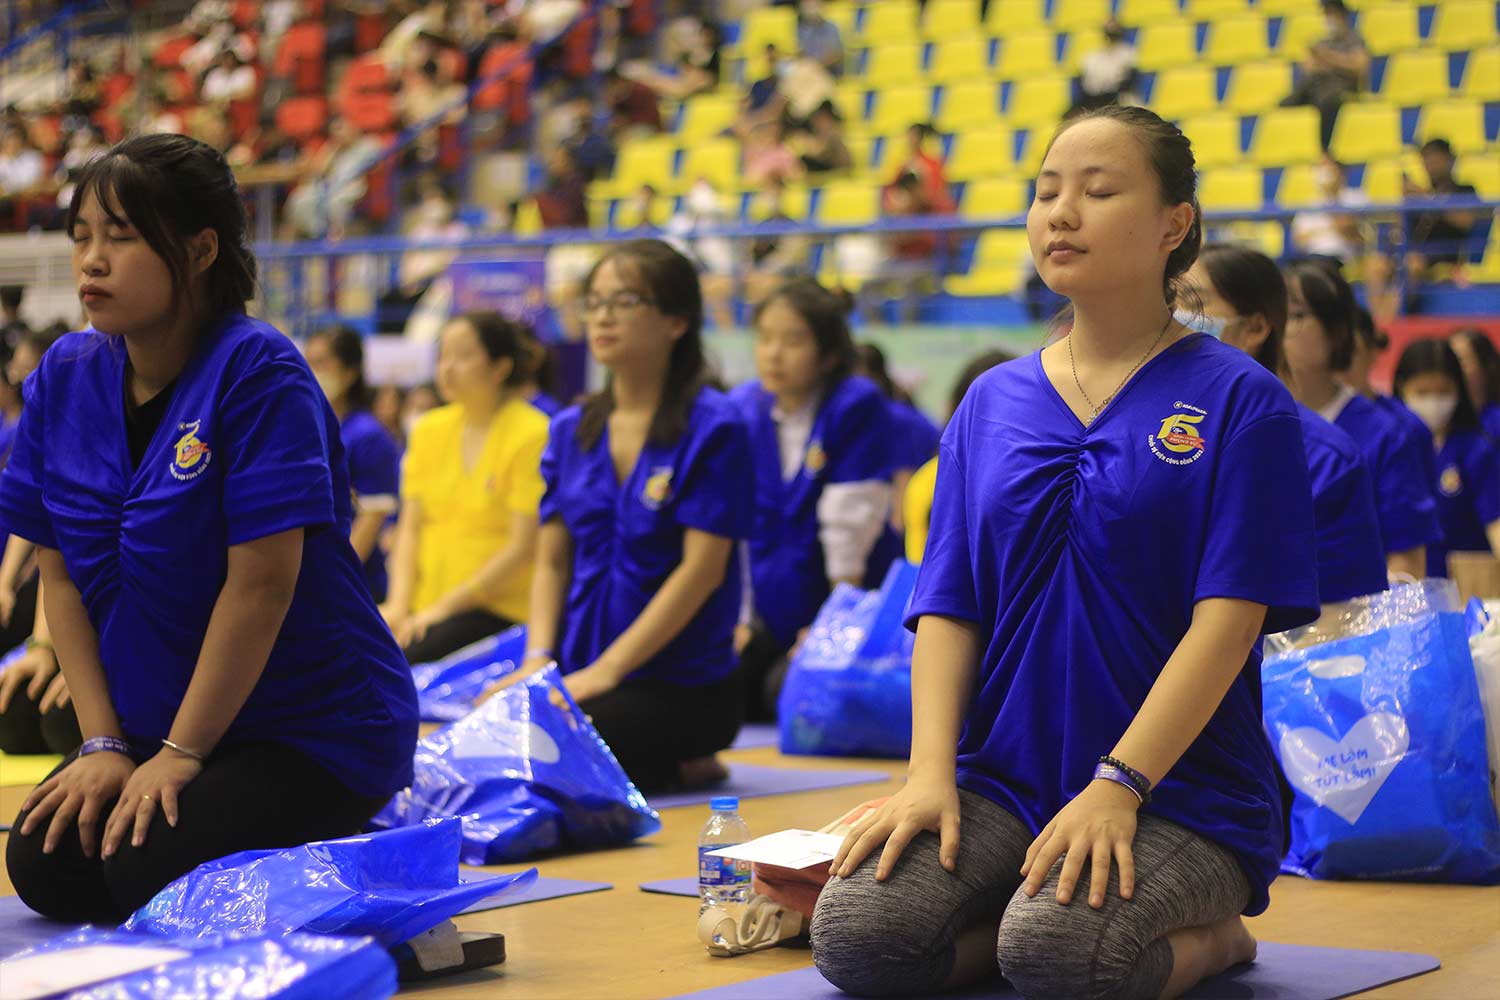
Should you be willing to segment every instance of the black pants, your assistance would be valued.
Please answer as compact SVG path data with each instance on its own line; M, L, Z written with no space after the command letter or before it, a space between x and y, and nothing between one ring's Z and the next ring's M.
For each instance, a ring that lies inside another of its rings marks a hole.
M473 610L453 616L431 627L424 637L408 645L404 650L408 663L414 665L436 661L473 643L492 636L513 626L514 622L483 610Z
M30 909L50 919L71 922L120 922L148 901L160 890L201 863L244 850L278 849L358 833L384 802L355 794L313 759L289 747L270 743L253 743L221 748L210 757L204 769L179 795L179 823L170 827L158 808L141 848L132 847L128 836L110 860L100 860L97 847L92 858L83 855L76 824L70 824L51 855L42 853L48 822L26 835L19 833L27 813L17 816L6 849L7 870L17 893ZM106 808L98 827L101 836L113 801ZM71 755L57 770L67 767L74 759Z
M744 715L741 676L738 671L719 681L698 688L651 680L628 680L611 691L579 703L632 781L645 793L669 790L678 783L681 762L709 756L728 747L737 735Z
M757 628L740 654L740 665L744 680L745 704L745 720L753 722L775 722L780 690L784 682L789 664L788 652L772 634L762 628Z
M68 754L78 749L82 739L76 714L71 703L60 708L55 706L44 713L40 711L38 702L30 698L24 686L13 692L10 704L0 715L0 752L23 755L36 754Z
M27 641L32 635L35 618L38 592L39 574L35 572L18 588L16 602L9 625L0 629L0 653L11 650Z
M1320 137L1322 148L1326 151L1330 146L1338 113L1342 104L1355 94L1347 79L1336 73L1328 72L1313 72L1303 77L1288 96L1280 102L1283 107L1312 105L1316 108L1320 117Z

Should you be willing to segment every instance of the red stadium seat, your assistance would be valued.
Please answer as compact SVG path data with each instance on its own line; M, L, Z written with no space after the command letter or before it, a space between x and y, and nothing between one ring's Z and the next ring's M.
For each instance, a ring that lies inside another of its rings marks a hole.
M476 80L496 79L477 89L471 104L476 111L489 111L504 110L508 121L517 124L523 124L530 119L530 99L529 95L533 66L526 46L518 42L494 45L483 56L476 71Z
M366 53L378 49L389 29L385 14L359 14L355 20L355 52Z
M180 68L182 55L195 44L195 39L190 35L182 34L169 39L159 47L153 57L153 61L156 66L163 69L175 69Z
M340 107L344 117L363 131L370 132L383 132L394 128L397 123L397 114L392 96L385 92L353 94Z
M304 96L288 99L279 106L276 113L276 122L279 129L290 138L300 141L323 132L328 121L328 105L325 98L313 96Z
M326 86L326 28L321 22L301 21L288 28L276 56L275 71L277 76L291 80L298 94L314 94L323 92Z

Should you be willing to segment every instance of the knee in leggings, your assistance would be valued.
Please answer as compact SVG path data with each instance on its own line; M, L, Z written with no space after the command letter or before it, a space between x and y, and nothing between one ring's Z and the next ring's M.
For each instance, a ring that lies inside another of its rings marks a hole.
M853 878L831 880L819 897L810 928L814 962L825 979L847 994L868 997L919 994L938 991L947 979L953 963L952 940L943 951L939 928L921 926L908 907L902 906L889 888L873 881L873 864L867 863Z
M103 863L103 877L109 893L120 913L126 917L142 907L183 872L178 870L181 864L174 864L170 852L161 850L163 845L158 844L154 850L149 836L147 842L139 848L133 847L128 841L120 846L115 854Z
M1132 963L1129 948L1113 946L1100 938L1101 927L1107 936L1111 929L1088 905L1082 882L1073 901L1066 907L1056 902L1054 881L1031 898L1018 891L1002 917L996 948L997 963L1003 976L1023 996L1029 998L1071 997L1081 1000L1113 1000L1129 996Z

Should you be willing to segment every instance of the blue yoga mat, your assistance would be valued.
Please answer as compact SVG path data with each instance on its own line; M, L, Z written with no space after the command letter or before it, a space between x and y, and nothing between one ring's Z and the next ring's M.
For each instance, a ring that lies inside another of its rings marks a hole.
M752 749L779 746L779 732L775 723L750 723L742 726L737 737L730 749Z
M1185 996L1189 1000L1335 1000L1436 970L1441 964L1434 956L1410 953L1310 947L1262 942L1256 962L1205 981ZM813 966L799 970L723 987L681 995L672 1000L784 1000L787 996L805 1000L847 1000L847 996L825 981ZM999 979L993 985L943 995L942 1000L1019 1000L1020 995ZM934 998L909 998L913 1000L938 1000Z
M647 882L640 884L640 890L652 893L698 898L699 894L699 882L696 876Z
M657 809L706 804L716 796L736 796L742 799L827 789L858 784L888 781L891 777L886 771L866 770L819 770L770 767L739 763L729 764L730 775L727 781L713 787L650 797L650 805Z
M6 959L22 951L82 926L78 924L60 923L49 921L28 909L18 896L0 898L0 960Z
M489 899L481 900L461 912L465 914L481 912L550 899L590 893L612 889L613 884L570 879L539 877L529 888L522 892L512 893Z

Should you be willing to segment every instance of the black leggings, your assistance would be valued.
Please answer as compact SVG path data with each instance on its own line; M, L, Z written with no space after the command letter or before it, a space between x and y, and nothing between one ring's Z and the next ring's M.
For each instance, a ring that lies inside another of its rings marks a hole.
M651 680L628 680L611 691L579 703L635 785L644 792L661 792L678 784L681 762L709 756L731 745L739 731L743 715L742 679L738 671L717 682L696 687Z
M473 610L455 615L432 626L422 638L411 643L403 651L409 664L414 666L439 660L471 644L492 636L513 626L514 622L484 610Z
M210 757L202 773L180 792L178 826L171 827L158 808L141 848L132 847L128 836L109 860L83 855L76 823L71 823L50 855L41 851L51 817L26 836L19 833L27 814L24 810L16 819L6 849L7 871L18 895L31 910L56 921L118 923L146 903L164 887L203 862L244 850L277 849L359 833L385 800L356 795L311 757L281 744L249 743L220 748ZM101 835L114 801L107 805L98 826ZM67 767L75 757L70 755L53 773Z
M744 677L746 722L775 722L777 717L779 696L789 667L789 651L765 628L757 628L740 654L740 667Z

